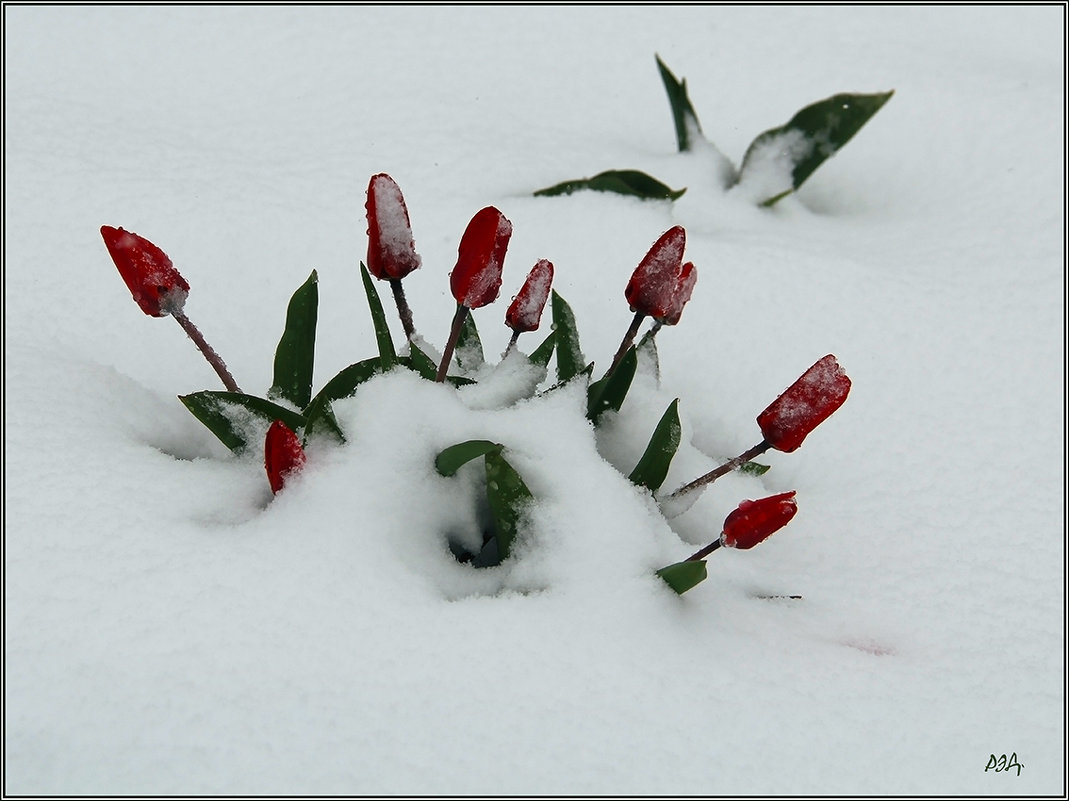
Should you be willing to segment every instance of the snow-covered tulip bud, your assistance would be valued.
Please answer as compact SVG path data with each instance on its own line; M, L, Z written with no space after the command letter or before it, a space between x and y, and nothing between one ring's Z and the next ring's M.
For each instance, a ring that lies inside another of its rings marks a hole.
M523 285L506 312L506 324L517 333L534 331L539 327L540 319L549 296L554 272L553 264L547 260L543 259L536 263L529 273Z
M671 312L673 299L678 289L686 238L685 229L681 226L675 226L663 234L653 245L633 273L625 289L625 296L633 311L658 319L664 318Z
M798 511L795 499L796 491L791 491L757 500L744 500L725 519L721 542L724 546L739 549L750 549L761 542L786 525Z
M276 420L270 427L267 433L265 443L265 466L272 492L276 494L282 489L289 476L301 469L306 461L306 455L296 434L281 420Z
M477 212L469 223L462 237L458 250L458 260L450 276L451 292L459 304L470 309L477 308L490 304L497 298L501 287L503 263L512 230L511 222L495 207L487 207Z
M415 251L413 237L408 213L400 188L389 174L381 173L371 177L368 188L366 206L368 227L367 268L372 275L381 280L400 280L419 267L422 261Z
M143 237L120 228L102 226L100 231L112 259L135 300L146 315L161 317L182 311L190 288L185 280L173 266L169 257L158 247Z
M807 435L841 406L849 393L851 382L838 363L834 355L829 354L818 361L809 369L758 416L757 421L766 442L774 448L783 452L792 452L800 446Z
M666 325L678 325L684 307L691 298L697 279L697 272L692 262L687 262L682 267L678 279L676 290L673 296L669 310L662 321Z

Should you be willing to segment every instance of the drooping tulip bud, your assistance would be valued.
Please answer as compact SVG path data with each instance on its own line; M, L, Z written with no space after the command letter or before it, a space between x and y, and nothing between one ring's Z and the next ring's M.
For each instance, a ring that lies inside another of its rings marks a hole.
M495 207L486 207L475 214L464 232L458 250L458 260L450 276L451 292L459 304L470 309L482 307L496 300L501 287L503 263L512 230L511 222Z
M796 491L791 491L757 500L743 500L736 509L729 514L725 520L721 541L724 546L739 549L750 549L761 542L786 525L797 512Z
M672 309L672 302L680 283L680 275L686 239L685 229L681 226L675 226L663 234L653 245L633 273L625 290L625 296L633 311L658 319L665 318Z
M540 319L549 296L555 267L548 260L542 259L536 263L529 273L523 285L506 312L506 323L515 333L535 331L539 326Z
M372 275L381 280L400 280L419 267L422 261L415 251L413 237L408 212L400 188L389 174L381 173L371 177L368 187L366 207L368 226L367 268Z
M161 317L182 311L190 286L174 267L169 257L153 243L134 233L108 226L102 226L100 231L112 259L135 300L146 315Z
M841 406L849 393L851 382L833 355L829 354L818 361L810 368L757 417L757 421L766 442L774 448L783 452L792 452L800 446L807 435Z
M301 469L306 461L306 455L296 434L282 420L276 420L270 427L267 433L265 443L265 466L272 492L276 494L282 489L288 477Z
M687 262L682 266L675 291L668 312L661 321L666 325L678 325L684 307L690 299L697 280L697 272L692 262Z

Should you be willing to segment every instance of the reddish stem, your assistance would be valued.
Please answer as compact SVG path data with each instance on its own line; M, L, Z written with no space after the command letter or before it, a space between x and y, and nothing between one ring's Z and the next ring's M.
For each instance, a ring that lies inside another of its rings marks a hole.
M415 336L415 332L412 313L405 296L401 280L399 279L389 279L402 325L407 339L411 342Z
M220 356L207 342L197 327L180 311L172 311L172 315L203 354L209 363L218 374L227 390L231 392L242 392Z
M508 356L515 348L517 344L519 335L520 335L521 331L514 329L512 335L504 353L503 358Z
M458 306L452 324L450 333L435 380L440 383L445 380L446 374L453 355L454 350L462 329L464 321L469 311L468 307L458 303Z
M722 543L721 539L718 539L706 546L683 561L698 561L704 558L720 547Z
M605 377L607 377L613 373L633 343L636 335L641 324L646 315L643 311L636 312L631 324L624 336L620 346Z
M668 498L675 498L693 490L711 484L720 477L736 469L771 448L771 444L763 439L761 442L733 459L687 484L672 493Z

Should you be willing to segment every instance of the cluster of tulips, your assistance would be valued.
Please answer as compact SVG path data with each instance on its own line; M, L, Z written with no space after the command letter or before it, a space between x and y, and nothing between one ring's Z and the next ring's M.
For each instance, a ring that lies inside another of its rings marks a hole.
M222 359L184 312L190 286L161 249L140 235L104 225L100 232L117 269L143 312L152 317L174 316L217 373L227 390L181 397L185 405L230 447L239 452L248 444L227 416L226 403L235 403L267 423L263 460L271 490L277 494L306 463L305 446L313 428L345 439L330 410L330 401L353 395L370 375L400 368L412 369L437 382L470 383L471 378L450 374L459 341L477 334L469 313L498 299L512 224L497 208L487 207L474 214L460 241L457 261L448 278L457 306L446 344L437 365L422 351L402 281L421 265L402 191L388 174L372 176L367 193L368 252L361 270L376 331L379 356L348 366L315 397L311 397L311 351L299 343L309 338L289 329L311 303L311 339L314 347L315 272L292 299L286 329L276 355L272 400L244 396ZM684 259L686 232L677 225L660 236L633 272L623 294L635 315L604 377L591 382L593 364L584 365L570 309L552 288L554 265L543 258L534 265L506 311L505 324L514 331L505 355L515 351L520 334L537 330L552 293L553 331L527 358L543 368L556 351L558 384L581 379L588 385L588 418L597 426L604 411L619 410L634 375L638 347L652 344L661 327L677 325L697 283L697 269ZM817 361L756 418L763 438L758 444L728 462L663 496L658 494L679 443L680 430L675 401L663 417L630 479L651 492L663 505L706 486L770 449L791 452L845 401L851 382L831 354ZM750 549L790 522L797 509L794 491L742 502L725 519L719 538L683 561L657 572L676 592L683 593L706 577L706 557L720 547ZM485 456L489 485L511 487L509 496L488 497L499 529L486 537L495 559L468 553L462 560L481 566L504 561L530 492L503 457L504 445L480 440L461 443L440 453L436 465L441 475L451 475L470 459ZM407 356L396 355L376 289L368 275L390 285L407 342ZM653 322L639 345L634 343L646 318Z

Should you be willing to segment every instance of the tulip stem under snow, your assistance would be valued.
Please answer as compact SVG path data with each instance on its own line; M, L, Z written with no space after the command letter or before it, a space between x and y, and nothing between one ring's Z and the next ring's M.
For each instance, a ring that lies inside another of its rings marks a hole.
M691 491L712 483L719 478L745 464L771 448L771 443L763 441L738 456L706 474L694 480L673 492L668 498L676 498Z
M718 539L706 546L689 557L684 561L698 561L703 559L721 546L722 541L719 537Z
M231 392L241 392L241 391L222 359L214 349L208 344L199 330L181 311L171 311L172 315L203 354L222 380L227 390Z
M450 363L466 317L469 311L468 307L461 304L459 304L453 319L451 330L435 380L440 383L444 381L447 373L448 367Z
M512 336L503 354L503 358L507 357L516 347L519 335L523 332L514 329Z
M647 315L643 312L636 312L631 324L624 336L620 346L605 377L607 377L613 373L633 343L642 322Z
M399 279L390 279L390 283L394 296L401 322L407 339L411 342L415 334L412 313L405 296L401 280Z

